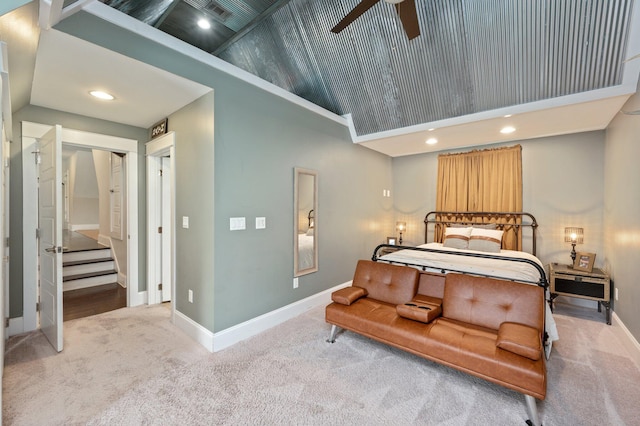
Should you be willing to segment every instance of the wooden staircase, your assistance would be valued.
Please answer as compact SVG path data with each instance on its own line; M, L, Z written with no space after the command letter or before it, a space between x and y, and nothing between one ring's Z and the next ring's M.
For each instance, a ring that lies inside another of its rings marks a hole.
M97 286L105 284L117 283L118 275L115 266L115 262L111 254L111 249L105 246L96 244L97 247L79 250L65 250L63 253L63 292Z

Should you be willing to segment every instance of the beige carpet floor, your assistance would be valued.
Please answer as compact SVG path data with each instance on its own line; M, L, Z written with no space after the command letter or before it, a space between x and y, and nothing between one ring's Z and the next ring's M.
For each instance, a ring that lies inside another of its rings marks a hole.
M325 343L330 328L323 320L323 308L315 309L268 331L215 354L210 354L169 324L169 308L165 305L125 309L65 323L65 351L56 355L40 333L14 337L8 341L3 386L3 419L5 425L252 425L520 425L526 421L524 398L517 393L347 332L340 333L335 344ZM554 346L548 366L548 391L546 400L537 404L544 425L637 425L640 421L640 370L612 328L604 323L599 315L595 320L560 314L557 308L556 320L561 338Z

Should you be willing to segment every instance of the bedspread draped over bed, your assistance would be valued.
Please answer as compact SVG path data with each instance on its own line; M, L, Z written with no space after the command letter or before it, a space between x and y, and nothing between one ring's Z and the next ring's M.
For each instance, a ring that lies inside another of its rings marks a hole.
M476 257L465 255L467 253L486 256L487 253L471 250L446 248L440 243L427 243L417 247L424 250L403 249L378 257L374 254L374 259L411 266L427 271L440 273L455 272L494 277L522 282L527 284L536 285L546 282L543 265L537 257L525 252L509 250L502 250L498 253L493 254L504 259L494 259L483 257ZM557 329L549 305L546 303L545 326L549 341L559 340ZM538 265L540 269L536 268L532 263Z
M298 234L298 244L299 256L298 254L299 269L302 270L308 269L313 267L315 258L314 255L314 235Z

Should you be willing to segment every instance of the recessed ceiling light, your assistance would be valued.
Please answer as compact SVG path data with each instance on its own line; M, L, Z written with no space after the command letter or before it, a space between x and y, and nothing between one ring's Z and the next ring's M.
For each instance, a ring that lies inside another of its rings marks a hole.
M435 128L429 128L428 131L432 131L436 129Z
M512 117L512 114L511 114L504 115L504 118L507 118Z
M99 99L104 100L113 100L114 98L114 96L106 92L97 90L96 90L89 92L91 95Z
M430 145L434 145L438 142L436 138L430 138L426 140L426 144Z
M500 130L500 133L507 134L509 134L515 132L516 129L514 127L510 126L506 126Z
M211 25L209 21L203 18L202 18L198 20L197 24L200 28L205 29L210 29L211 27Z

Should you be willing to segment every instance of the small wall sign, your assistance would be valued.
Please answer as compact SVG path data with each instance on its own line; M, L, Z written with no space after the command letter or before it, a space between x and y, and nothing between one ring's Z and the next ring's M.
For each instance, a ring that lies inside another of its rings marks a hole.
M155 138L162 135L166 134L168 130L168 118L165 118L159 122L154 125L151 130L151 139Z

